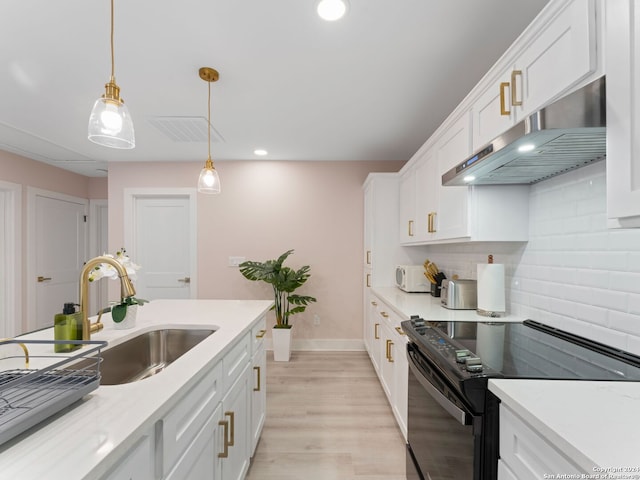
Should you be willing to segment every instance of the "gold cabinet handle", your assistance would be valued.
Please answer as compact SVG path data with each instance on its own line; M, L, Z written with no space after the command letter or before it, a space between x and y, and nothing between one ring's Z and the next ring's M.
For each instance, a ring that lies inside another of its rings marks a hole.
M366 253L366 263L367 265L371 265L371 252L369 249Z
M234 446L235 442L234 440L235 434L235 429L234 412L232 411L227 411L226 413L225 411L225 416L229 416L230 432L229 446Z
M52 280L52 278L50 277L38 276L37 279L37 281L41 283L42 282Z
M392 357L392 353L391 349L393 345L393 341L391 340L386 340L386 354L387 360L391 363L395 362L394 361Z
M501 82L500 85L500 114L503 116L509 116L512 112L506 108L506 100L505 89L510 87L510 83L508 82Z
M395 330L401 335L406 335L406 333L400 328L402 327L395 327Z
M413 226L414 222L413 220L409 220L408 223L408 236L412 237L413 236L414 236L413 230Z
M435 224L434 222L437 212L430 212L428 215L428 222L427 227L428 233L435 233Z
M371 305L376 306L378 305L377 302L373 301L371 301Z
M263 338L266 333L266 330L262 329L256 334L256 338L259 339Z
M366 285L367 287L371 287L371 276L372 275L368 274L366 276Z
M522 100L517 100L516 76L522 77L522 70L513 70L511 74L511 106L522 106Z
M376 323L375 325L374 323L374 338L376 339L380 339L378 331L378 328L380 324Z
M253 368L257 373L257 386L253 388L253 391L259 392L261 389L261 371L260 366L254 366Z
M390 315L386 312L383 311L381 312L380 313L383 318L388 318L389 316Z
M181 279L178 279L178 282L181 282L186 284L190 284L190 277L185 277Z
M223 427L223 431L224 443L223 452L218 453L218 457L221 458L227 458L228 456L229 442L228 443L229 426L229 422L225 420L219 420L218 425Z

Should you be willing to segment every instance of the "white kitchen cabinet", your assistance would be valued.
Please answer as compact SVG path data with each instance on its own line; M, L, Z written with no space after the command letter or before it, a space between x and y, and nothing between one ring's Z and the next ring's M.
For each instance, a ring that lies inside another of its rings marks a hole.
M223 437L224 431L220 424L222 417L222 406L218 405L199 432L190 447L184 452L166 477L166 480L199 480L203 479L212 480L219 480L222 478L221 467L221 458L217 455L222 451L224 439Z
M565 474L576 474L581 479L580 475L593 474L593 472L585 471L564 454L558 450L533 428L502 402L500 408L500 427L499 431L500 443L500 458L503 464L498 473L498 480L511 480L515 478L519 480L539 480L547 475L560 473Z
M226 439L224 435L223 452L228 452L227 456L222 458L222 480L243 480L249 468L251 452L250 423L250 391L251 377L248 362L234 384L226 394L222 401L222 408L223 422L228 422Z
M102 478L104 480L151 480L155 479L154 464L154 453L153 434L150 432L141 437L135 445L131 448L129 452L118 464L112 471Z
M433 146L424 149L415 157L415 167L402 173L413 173L420 188L416 189L415 222L415 234L411 241L404 245L414 245L436 243L494 241L528 241L529 186L520 185L490 186L441 186L441 175L454 166L470 152L470 118L468 112L459 117Z
M395 266L399 263L409 263L409 257L400 245L398 233L398 222L399 200L398 190L400 179L398 173L370 173L363 186L364 192L365 217L364 234L364 258L365 288L379 286L390 286L395 285Z
M251 456L253 457L263 428L266 417L266 375L267 371L266 360L266 353L264 343L264 336L266 332L266 319L263 317L253 329L251 334L252 342L252 367L253 381L251 397Z
M505 55L488 76L489 84L479 94L472 107L473 127L473 151L479 149L513 125L544 105L570 91L586 80L598 67L597 49L596 0L564 0L551 3L532 24L522 37Z
M640 5L635 0L605 1L606 15L606 68L607 96L607 157L606 161L607 179L607 213L610 227L640 227L640 138L637 131L637 126L640 120Z
M406 441L407 431L408 374L408 363L405 355L407 339L400 327L400 323L403 319L398 315L384 302L372 293L369 297L369 307L367 315L369 325L365 325L365 335L369 336L369 340L364 342L368 345L368 352L384 391L387 397L399 427Z
M416 241L416 176L415 168L409 168L403 172L400 178L399 191L399 214L400 218L399 225L399 238L401 243L406 244L410 244Z
M380 361L382 349L382 340L380 334L381 323L378 319L378 306L381 304L379 299L373 295L369 295L369 304L365 310L366 314L365 316L367 325L364 327L368 338L367 342L369 346L368 352L375 370L378 372L380 371Z

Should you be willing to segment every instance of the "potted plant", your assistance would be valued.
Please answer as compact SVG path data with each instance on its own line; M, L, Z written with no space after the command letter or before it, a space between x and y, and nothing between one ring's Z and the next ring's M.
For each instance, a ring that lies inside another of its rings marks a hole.
M129 296L103 309L99 313L100 316L104 313L110 312L116 328L121 329L134 328L137 312L137 305L141 306L149 301L133 296ZM124 267L131 281L135 280L136 276L136 271L140 269L140 266L134 263L126 253L126 249L122 248L113 255L109 254L105 254L105 256L113 258ZM118 272L113 266L107 263L101 263L90 272L88 277L89 283L104 277L114 279L118 279Z
M310 278L310 268L307 264L296 270L282 264L295 250L288 250L275 260L268 260L264 262L248 261L239 264L240 272L245 278L254 281L262 281L272 286L274 297L274 304L271 309L275 311L276 323L273 330L274 360L279 361L288 361L290 354L290 338L292 326L289 322L291 316L298 313L304 312L308 304L316 301L315 297L293 293Z

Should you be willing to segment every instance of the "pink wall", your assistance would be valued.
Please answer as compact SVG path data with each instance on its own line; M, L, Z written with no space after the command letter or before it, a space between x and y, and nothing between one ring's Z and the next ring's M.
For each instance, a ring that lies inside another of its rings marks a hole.
M77 174L46 164L0 150L0 180L23 185L23 198L27 187L34 187L86 199L107 199L107 178L91 178Z
M318 297L318 302L294 318L294 339L362 339L362 257L363 201L362 185L369 172L398 171L403 162L345 162L235 161L216 163L222 185L222 194L215 196L197 195L198 218L199 298L248 299L271 298L271 290L266 286L245 280L236 268L228 266L228 256L242 256L249 260L264 260L276 257L288 249L296 249L286 263L294 267L310 264L312 276L301 292ZM195 187L201 163L110 163L109 168L109 248L123 245L123 200L125 188ZM313 315L320 316L320 326L313 326Z

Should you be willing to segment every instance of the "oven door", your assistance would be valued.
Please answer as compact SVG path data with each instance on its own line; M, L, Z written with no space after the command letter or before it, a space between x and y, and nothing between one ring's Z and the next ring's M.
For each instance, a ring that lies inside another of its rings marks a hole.
M420 353L414 344L410 343L406 346L409 365L408 396L408 419L407 480L480 480L480 470L473 461L480 461L474 453L480 441L473 428L474 417L455 391L450 387L434 365Z

